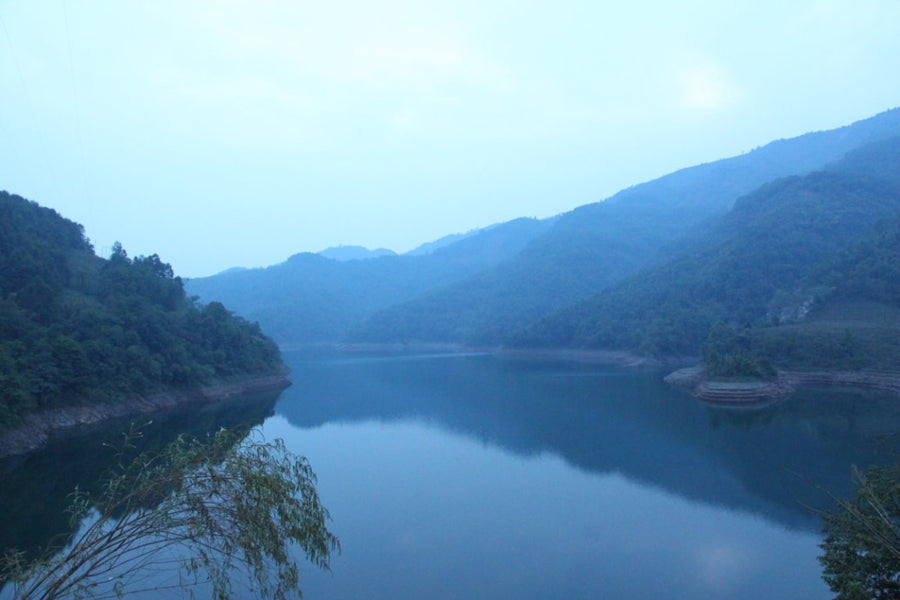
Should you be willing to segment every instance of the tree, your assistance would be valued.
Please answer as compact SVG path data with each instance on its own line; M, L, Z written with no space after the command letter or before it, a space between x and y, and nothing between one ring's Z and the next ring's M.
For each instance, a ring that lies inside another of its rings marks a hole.
M823 554L819 557L824 569L823 576L838 600L856 600L876 598L900 598L900 464L892 467L872 467L864 474L858 472L858 486L854 500L839 500L837 510L825 514L824 530L827 537L821 546Z
M62 552L30 560L22 553L9 552L0 563L0 579L12 582L14 599L102 598L151 589L208 585L214 598L232 597L236 588L247 587L239 596L283 599L301 595L295 545L312 564L328 569L331 553L340 548L337 538L325 527L330 515L320 502L315 487L315 476L307 461L288 452L282 440L262 441L257 433L240 442L232 432L222 430L205 440L179 438L157 454L141 454L132 460L122 458L132 446L133 434L126 436L115 472L96 494L76 489L70 509L74 525L82 523L80 530ZM148 572L170 567L174 557L179 575L168 576L164 584L146 577Z

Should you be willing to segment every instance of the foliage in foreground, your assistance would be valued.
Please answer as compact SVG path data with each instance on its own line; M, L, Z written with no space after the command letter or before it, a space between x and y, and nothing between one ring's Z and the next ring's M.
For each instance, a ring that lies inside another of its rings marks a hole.
M872 467L864 474L858 473L858 487L854 500L839 500L837 511L826 514L824 527L826 538L821 547L824 553L819 557L823 567L823 576L838 600L858 600L876 598L900 598L900 464L889 468Z
M209 587L213 598L227 598L240 591L239 596L281 599L300 595L298 558L301 549L307 560L327 570L332 552L340 548L337 538L327 529L328 512L320 503L315 487L315 476L308 462L287 450L282 440L267 442L251 437L241 442L230 432L223 430L203 441L180 438L156 455L141 454L131 461L122 461L98 494L76 489L70 509L73 522L84 522L79 533L64 550L29 562L23 553L9 552L0 562L0 580L11 582L15 600L121 597L125 593L172 588L192 588L200 583ZM129 449L132 436L127 436L122 455Z

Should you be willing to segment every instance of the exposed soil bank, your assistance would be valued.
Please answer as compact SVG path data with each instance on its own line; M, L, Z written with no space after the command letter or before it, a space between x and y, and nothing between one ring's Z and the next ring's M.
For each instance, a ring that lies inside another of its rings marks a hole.
M41 448L53 437L75 429L97 425L110 420L150 414L188 404L205 404L223 401L244 394L281 390L292 384L283 373L278 373L249 379L216 382L202 387L188 390L170 390L142 396L138 395L115 402L87 404L50 410L27 416L22 423L12 429L0 430L0 457L24 454Z
M892 371L852 371L830 372L824 371L820 372L814 371L807 372L801 371L781 371L778 376L791 386L824 385L859 387L888 391L900 395L900 372Z
M852 371L779 371L778 376L773 380L718 381L709 379L702 367L695 366L677 370L665 377L665 381L673 385L686 388L697 398L714 403L738 405L745 405L781 399L791 394L797 387L810 386L829 386L858 387L888 391L900 395L900 372Z

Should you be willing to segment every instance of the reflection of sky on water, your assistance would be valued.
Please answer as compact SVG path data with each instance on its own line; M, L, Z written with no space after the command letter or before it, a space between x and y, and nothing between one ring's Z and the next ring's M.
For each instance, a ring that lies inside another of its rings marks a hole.
M295 385L284 392L275 411L294 425L307 430L325 424L375 422L420 422L525 456L547 453L560 457L572 466L596 474L622 473L633 481L694 501L750 512L792 528L818 533L819 518L806 507L825 508L830 502L823 489L842 496L851 493L851 464L864 465L886 460L878 436L900 421L900 406L891 399L816 393L757 411L725 411L711 408L662 383L660 373L565 363L499 361L488 356L370 361L344 358L322 362L288 353Z
M658 373L562 363L501 361L489 356L309 359L289 354L295 385L284 393L265 427L267 435L284 437L295 451L308 455L320 478L320 488L344 547L331 575L307 573L309 598L648 598L828 598L818 564L819 522L807 506L822 506L822 488L845 494L850 464L867 464L881 457L877 437L900 420L895 402L835 394L808 394L762 410L737 412L712 409L663 384Z
M696 503L632 481L619 474L590 474L546 453L524 457L417 421L328 425L301 431L277 415L264 424L267 437L283 437L294 451L307 455L319 475L319 489L344 547L330 574L304 572L306 598L724 598L827 598L816 559L818 535L790 530L743 512Z
M287 352L294 385L283 392L263 428L269 437L284 437L294 451L308 456L320 477L320 490L345 549L329 575L304 567L307 598L646 598L827 598L816 561L819 521L804 505L816 506L824 489L846 495L851 464L865 465L887 456L880 438L900 424L900 407L894 398L836 392L809 392L763 410L737 412L712 409L661 383L658 373L586 365L502 361L486 355L333 357L329 360ZM1 465L4 482L0 497L0 540L40 540L64 528L63 499L76 483L91 482L104 467L100 434L60 443L58 447ZM260 422L271 413L274 398L187 411L153 427L168 436L186 429L206 431L227 423ZM136 596L140 598L169 598L172 592Z

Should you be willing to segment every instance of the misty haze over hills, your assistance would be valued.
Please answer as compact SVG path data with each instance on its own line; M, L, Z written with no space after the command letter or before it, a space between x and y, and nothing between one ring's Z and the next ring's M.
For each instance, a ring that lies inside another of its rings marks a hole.
M341 261L304 253L272 267L225 273L187 282L187 290L205 301L219 300L249 320L256 320L280 343L355 341L404 343L433 342L484 345L523 343L564 347L613 347L650 354L699 354L698 342L708 332L710 319L741 320L724 305L690 327L693 332L680 347L585 333L593 317L585 302L608 289L633 289L625 303L638 307L650 297L640 290L641 283L657 279L666 268L689 276L686 281L713 275L682 258L728 228L727 222L741 224L743 217L731 209L752 210L756 204L773 203L775 214L809 193L808 186L815 186L823 199L816 207L825 220L832 217L846 236L830 237L835 243L833 258L862 232L851 219L843 227L835 210L845 203L891 195L889 173L896 173L896 160L889 147L865 146L900 135L900 109L894 109L842 128L776 141L746 154L689 168L624 190L607 199L546 220L521 219L459 235L451 235L402 256L378 256L355 248L325 253ZM781 178L803 176L839 163L841 175L776 183ZM897 208L887 200L883 211L871 213L866 231ZM764 236L742 246L744 256L768 248ZM788 293L769 282L761 287L759 303L771 301L764 294ZM649 314L636 313L630 318L643 324L636 331L651 329ZM690 312L696 296L686 297L679 309ZM814 243L815 237L798 236L797 244ZM656 323L678 332L678 322ZM673 275L675 289L684 283ZM554 322L557 333L546 330ZM844 189L834 194L828 186ZM765 269L755 275L766 279Z
M330 247L317 253L322 256L338 261L353 260L363 260L385 256L394 256L398 254L392 250L384 248L371 250L362 246L354 245L345 246L340 245ZM403 254L406 256L418 256L430 254L440 249L503 224L496 224L483 228L479 228L463 233L450 234L433 241L424 243Z
M426 290L436 288L485 270L515 255L530 241L546 231L554 221L523 218L481 230L476 234L461 237L449 245L436 244L429 252L401 256L390 255L358 260L333 260L319 254L303 253L292 256L286 262L263 269L232 270L212 277L187 281L186 288L205 302L215 298L229 298L231 309L261 323L280 343L331 342L343 339L349 331L378 310L415 297Z

